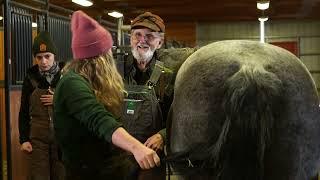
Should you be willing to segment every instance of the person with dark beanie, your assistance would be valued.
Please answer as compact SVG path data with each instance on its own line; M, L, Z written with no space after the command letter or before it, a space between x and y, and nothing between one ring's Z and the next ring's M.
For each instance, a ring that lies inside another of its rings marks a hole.
M19 115L19 138L21 145L21 150L26 153L30 159L30 180L64 180L64 168L59 156L59 150L56 142L54 136L52 109L54 89L60 78L62 65L55 61L55 57L57 50L48 32L42 31L35 37L32 49L36 64L26 71L27 73L23 82L21 100L21 105Z
M111 49L113 44L112 35L97 22L82 11L77 11L73 13L71 22L73 59L63 70L63 76L57 86L54 97L54 112L55 118L54 125L58 142L61 147L68 180L78 180L127 179L129 174L132 162L125 158L123 149L128 153L132 153L139 166L143 169L149 169L160 165L160 160L155 151L145 146L140 142L134 138L123 128L119 118L121 114L121 109L125 92L123 82L121 76L118 72L113 58Z

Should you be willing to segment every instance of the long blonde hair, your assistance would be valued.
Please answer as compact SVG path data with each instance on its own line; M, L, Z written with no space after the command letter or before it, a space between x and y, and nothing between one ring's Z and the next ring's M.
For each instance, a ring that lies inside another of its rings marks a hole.
M62 72L64 74L71 69L78 73L88 81L98 101L102 103L108 110L116 116L120 116L125 91L123 81L121 76L117 70L114 59L113 60L112 54L108 52L102 55L95 57L87 59L78 60L74 60L70 63L65 66Z

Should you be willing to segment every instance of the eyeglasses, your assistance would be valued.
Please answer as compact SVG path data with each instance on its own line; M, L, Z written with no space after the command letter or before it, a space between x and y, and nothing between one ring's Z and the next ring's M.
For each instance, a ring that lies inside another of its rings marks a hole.
M147 42L153 42L156 38L160 38L160 36L158 32L150 32L143 35L143 33L139 32L134 32L130 35L132 36L134 40L138 40L141 41L142 39L142 38Z
M48 59L51 57L51 54L45 54L43 55L36 55L36 59L38 60L42 60L43 58Z

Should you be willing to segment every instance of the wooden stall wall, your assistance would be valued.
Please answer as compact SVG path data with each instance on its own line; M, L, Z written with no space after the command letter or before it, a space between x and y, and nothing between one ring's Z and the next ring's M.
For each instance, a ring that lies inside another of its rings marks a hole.
M0 32L0 87L3 88L4 86L4 65L5 67L4 62L4 47L3 49L4 43L4 36L3 29L1 29Z
M5 92L3 87L1 85L0 90L0 104L1 102L0 109L0 122L1 122L0 126L1 130L0 129L1 135L1 160L2 158L1 167L1 179L6 180L7 178L6 170L7 168L7 159L6 142L6 131L5 110ZM1 60L3 60L2 58Z
M165 31L166 42L170 43L175 42L181 43L183 46L192 47L194 47L196 44L196 23L194 22L181 22L177 23L171 22L173 23L168 22L170 23L166 23L166 33Z
M21 180L25 179L26 175L27 174L22 172L24 171L20 171L21 166L26 166L25 158L21 158L24 154L20 152L20 147L18 139L19 135L18 130L18 118L17 118L20 106L20 94L21 94L20 90L15 91L10 91L10 114L11 120L10 125L11 123L11 143L11 152L12 162L20 166L12 166L12 175L13 173L12 180ZM2 166L1 175L3 180L8 180L7 173L7 135L5 109L5 81L4 83L5 77L4 48L4 33L2 29L0 32L0 111L1 145Z
M3 29L1 29L0 32L0 120L1 144L1 160L2 158L1 167L1 179L6 180L7 178L6 170L7 168L7 162L6 137L6 130L5 111L5 98L4 79L4 36Z
M18 126L18 118L20 106L21 89L17 88L10 91L10 104L11 134L11 154L12 176L12 180L27 180L28 172L28 168L27 155L24 153L20 151L19 135Z
M11 87L10 94L10 124L11 130L10 128L11 136L11 154L12 176L12 180L27 180L28 170L27 155L20 151L19 135L18 126L18 118L20 106L21 86ZM5 98L4 77L5 73L4 66L5 68L4 61L4 35L3 30L0 30L0 111L1 145L2 166L1 175L2 176L0 179L7 180L6 167L7 169L7 142L6 135L7 129L6 130L5 108ZM37 31L33 29L33 37L37 36Z
M15 86L17 87L13 87L10 91L10 112L11 134L11 156L12 162L11 160L12 170L12 179L15 180L27 180L28 174L29 174L28 167L29 167L28 162L28 155L20 151L19 134L19 129L18 131L19 125L19 119L18 121L20 106L21 90L22 86ZM32 32L32 40L37 35L37 31L35 28Z

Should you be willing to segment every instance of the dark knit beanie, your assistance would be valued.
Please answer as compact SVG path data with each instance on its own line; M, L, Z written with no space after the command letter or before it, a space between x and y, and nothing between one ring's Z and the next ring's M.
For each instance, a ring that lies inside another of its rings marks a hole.
M55 54L56 54L57 50L56 47L53 42L48 32L44 31L42 31L35 37L32 49L33 50L33 54L35 57L37 53L49 52Z

